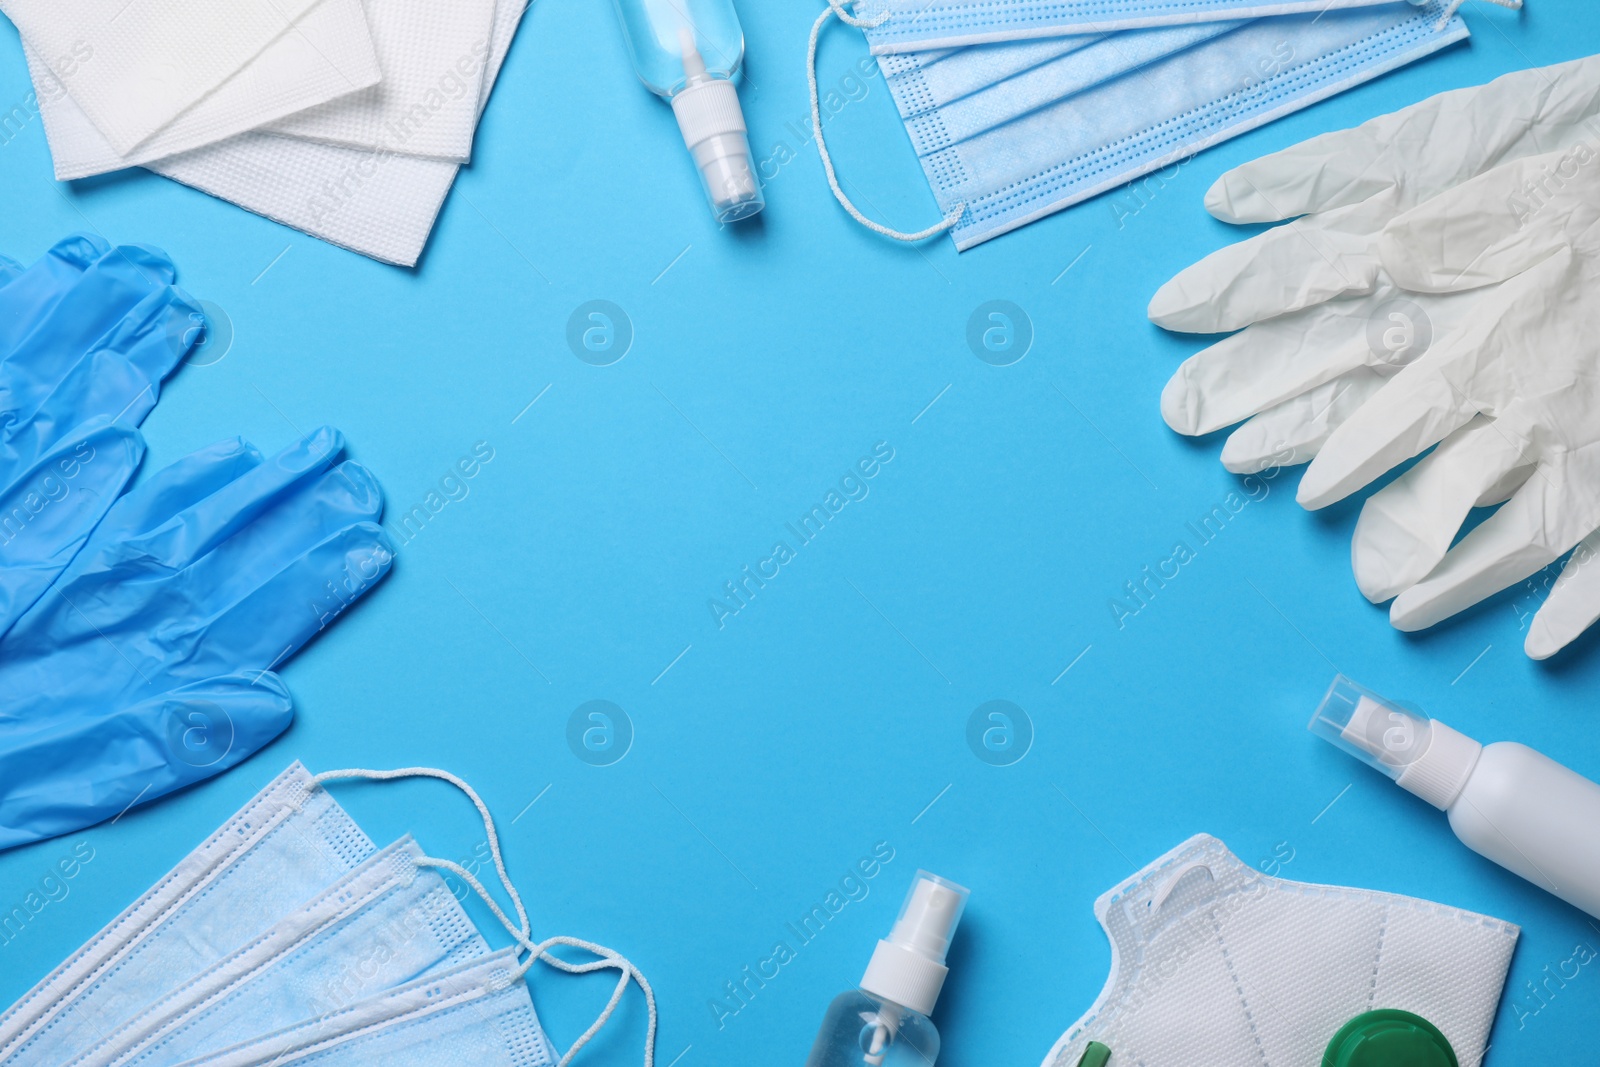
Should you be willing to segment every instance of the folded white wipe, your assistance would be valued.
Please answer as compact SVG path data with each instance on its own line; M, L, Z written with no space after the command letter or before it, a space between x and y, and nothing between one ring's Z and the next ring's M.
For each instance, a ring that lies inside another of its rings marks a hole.
M115 19L98 17L102 0L63 4L49 0L0 0L21 35L57 177L69 181L138 165L315 236L382 261L404 266L416 264L460 164L468 162L477 121L529 0L231 0L225 26L212 5L188 0L124 6Z

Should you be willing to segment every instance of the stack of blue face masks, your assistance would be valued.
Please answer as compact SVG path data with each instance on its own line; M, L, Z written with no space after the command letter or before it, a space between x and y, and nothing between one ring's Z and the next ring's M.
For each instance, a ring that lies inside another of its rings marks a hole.
M433 1067L447 1062L479 1067L552 1067L558 1060L534 1010L523 975L537 958L574 973L609 967L623 975L604 1013L560 1061L564 1065L608 1018L631 981L646 993L653 1044L654 995L630 962L610 950L568 937L532 943L525 908L505 873L494 825L478 795L451 774L419 768L396 772L332 772L314 777L296 762L144 894L0 1016L0 1062L10 1067L160 1067L180 1063L213 1067L300 1063ZM520 923L512 923L466 868L426 856L409 835L379 850L321 785L334 777L415 777L443 778L463 790L481 811L496 870ZM492 952L439 871L453 874L490 904L518 945ZM554 943L584 948L596 959L575 964L545 951Z
M814 123L833 191L858 220L890 236L914 240L948 228L960 251L1147 174L1179 166L1201 150L1430 54L1469 35L1447 0L1350 4L1318 2L1310 12L1292 1L1268 4L1221 0L1179 4L1161 0L1009 0L979 3L961 0L872 0L859 4L853 16L832 0L812 33ZM814 70L817 33L833 14L865 30L946 222L915 235L891 231L861 217L837 184L822 136Z
M161 384L204 333L199 307L174 286L172 263L153 249L75 237L61 242L30 269L0 258L0 849L68 832L232 767L282 731L292 719L292 700L273 669L388 573L394 550L378 524L382 496L375 478L358 464L338 461L345 445L336 430L319 429L270 460L241 439L226 441L188 456L128 491L145 449L138 425L155 404Z

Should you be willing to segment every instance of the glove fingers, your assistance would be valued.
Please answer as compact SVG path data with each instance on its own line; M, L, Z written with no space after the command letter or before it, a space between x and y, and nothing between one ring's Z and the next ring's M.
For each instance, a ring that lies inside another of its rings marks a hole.
M376 479L361 465L348 461L301 486L215 548L186 566L180 582L172 583L172 600L164 610L176 617L209 619L327 540L356 523L377 521L382 513L382 493Z
M1584 538L1572 554L1544 603L1534 616L1525 643L1527 656L1540 660L1548 658L1568 644L1600 618L1600 563L1596 560L1600 549L1600 530Z
M1369 125L1330 132L1244 164L1224 173L1205 194L1205 207L1215 218L1232 223L1273 222L1356 203L1393 189L1398 182L1393 172L1398 162Z
M92 265L43 317L30 321L14 347L0 353L0 464L29 461L44 440L101 415L139 423L154 404L161 384L190 346L185 323L196 310L170 285L150 286L113 252Z
M387 534L374 522L360 522L338 531L251 590L209 624L198 659L225 662L232 665L259 664L262 668L275 667L293 654L385 576L392 566L395 551Z
M1160 403L1164 420L1177 432L1192 435L1209 433L1253 416L1309 391L1375 358L1367 336L1371 298L1336 301L1256 323L1185 360L1164 389Z
M51 367L67 365L109 331L146 297L166 289L175 277L172 265L163 255L137 246L125 246L109 250L67 285L52 292L33 292L33 301L19 301L13 343L0 350L0 376L10 379L19 367L28 369L31 380L52 381ZM19 279L5 290L17 289L25 279ZM40 278L41 285L59 278Z
M1296 497L1307 510L1321 509L1360 489L1400 463L1424 451L1470 421L1478 409L1453 383L1463 352L1446 343L1400 371L1332 433L1303 476Z
M320 428L266 461L250 467L233 480L149 532L126 540L118 554L126 560L151 559L168 568L183 568L210 551L308 483L319 480L345 447L342 435L330 427Z
M20 340L78 282L85 271L108 251L110 246L99 239L86 235L75 235L58 242L35 264L16 273L0 289L0 361L4 360Z
M213 678L131 704L0 724L0 850L67 833L120 814L135 802L147 802L236 765L284 730L292 719L292 702L280 679L268 672Z
M205 317L200 307L185 293L173 285L147 297L126 319L96 343L96 349L119 354L159 387L204 334Z
M1224 467L1233 473L1249 475L1270 467L1298 465L1313 459L1336 428L1381 388L1388 376L1385 372L1369 367L1361 367L1265 411L1240 426L1225 442L1221 457Z
M95 533L95 544L117 543L149 532L214 494L261 463L261 453L240 438L232 438L217 443L181 459L156 473L118 500Z
M92 421L117 421L131 427L140 425L158 399L162 381L172 370L181 354L173 343L196 310L171 298L171 289L150 296L89 350L75 355L71 361L52 366L50 380L27 381L28 374L20 368L7 379L3 400L23 401L23 406L8 409L17 417L0 446L0 480L6 480L8 466L29 464L57 444L57 439Z
M1378 240L1377 253L1387 271L1403 288L1420 292L1462 291L1510 279L1564 247L1575 213L1600 211L1600 180L1594 150L1581 148L1516 160L1483 174L1392 219ZM1586 153L1587 166L1579 162L1578 152Z
M1444 92L1351 129L1323 135L1228 172L1207 195L1207 208L1224 221L1261 222L1350 203L1393 185L1404 203L1417 204L1504 162L1588 140L1587 124L1600 112L1600 62L1591 57L1556 65L1514 72L1486 84Z
M1546 567L1581 539L1581 532L1566 536L1564 514L1571 510L1564 498L1563 478L1557 469L1541 465L1511 499L1446 554L1440 564L1428 576L1396 597L1391 607L1391 622L1401 630L1412 631L1429 627Z
M0 490L0 557L6 562L0 569L0 635L4 634L39 598L74 557L133 474L144 454L144 443L137 430L100 421L94 427L80 427Z
M1525 480L1535 462L1524 438L1480 416L1442 442L1434 451L1366 501L1357 523L1352 545L1352 562L1358 587L1374 604L1388 600L1427 576L1444 556L1469 512L1484 496L1504 492L1510 474Z
M1402 369L1384 389L1333 434L1302 480L1298 498L1307 508L1319 508L1354 492L1397 464L1440 441L1481 411L1492 416L1517 411L1520 397L1539 394L1574 397L1571 359L1593 339L1582 335L1590 313L1584 287L1566 275L1579 268L1565 250L1514 279L1471 296L1467 321L1440 339L1417 361ZM1551 353L1547 359L1530 360L1529 351Z
M0 659L0 692L38 693L44 701L57 678L93 672L98 693L145 692L153 684L192 681L249 668L266 669L290 647L299 647L301 627L338 613L326 604L352 601L387 570L393 549L371 521L381 512L381 497L372 477L353 463L324 473L194 562L179 567L126 548L121 542L108 543L90 565L76 563L6 637L6 662ZM44 674L29 674L33 663L45 664Z
M1350 294L1370 292L1378 282L1374 242L1394 209L1385 197L1373 201L1286 224L1217 250L1168 281L1154 295L1148 307L1149 320L1168 330L1197 333L1224 332Z
M1506 374L1492 373L1507 337L1495 307L1502 302L1517 303L1516 286L1500 286L1474 305L1478 318L1444 335L1410 365L1403 366L1393 378L1333 433L1301 479L1296 499L1311 511L1345 498L1407 459L1441 442L1480 411L1491 414L1515 401L1515 385Z

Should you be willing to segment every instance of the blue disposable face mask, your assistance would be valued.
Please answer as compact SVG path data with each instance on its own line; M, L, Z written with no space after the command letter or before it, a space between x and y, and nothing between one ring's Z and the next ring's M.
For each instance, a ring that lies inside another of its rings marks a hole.
M855 16L876 23L865 31L874 55L1075 34L1101 34L1122 30L1301 13L1317 14L1330 9L1367 6L1391 0L859 0L855 6Z
M558 1059L536 1016L516 955L509 949L428 976L363 1001L343 1011L237 1045L218 1054L193 1060L185 1067L286 1067L294 1063L313 1062L322 1067L371 1067L436 1067L442 1063L469 1064L473 1067L553 1067Z
M97 1044L103 1036L188 982L361 863L375 851L371 841L325 791L314 789L310 774L296 762L174 869L0 1017L0 1061L8 1067L59 1067Z
M1249 25L1247 21L1204 23L1112 35L1095 35L880 57L879 62L919 157L930 155L1155 62Z
M489 808L465 782L445 772L424 768L331 771L312 777L297 762L158 883L0 1017L0 1062L9 1067L126 1067L191 1062L283 1064L305 1059L403 1067L407 1064L469 1063L476 1067L548 1067L556 1058L533 1010L524 975L537 961L574 974L611 969L620 975L605 1009L559 1060L562 1067L601 1029L633 982L644 992L649 1012L644 1067L652 1067L657 1015L653 991L631 962L610 949L568 936L533 942L526 908L508 876ZM390 779L425 776L449 782L471 798L481 817L494 870L516 918L509 917L470 869L425 855L408 837L379 852L321 785L342 778ZM439 873L451 874L478 895L517 944L492 955ZM581 949L595 958L575 963L550 953L556 945Z
M150 1067L181 1062L228 1048L243 1035L267 1034L347 1007L355 1002L442 968L489 955L489 948L439 873L420 866L422 850L408 837L380 851L245 946L191 980L114 1033L73 1067Z
M815 77L816 44L822 25L840 9L831 6L813 26L810 51L814 134L833 194L860 224L898 240L919 240L949 229L959 251L1150 173L1180 165L1204 149L1436 51L1469 35L1442 0L1421 5L1393 4L1242 22L1132 31L1071 42L1029 42L880 57L880 64L945 220L917 233L901 233L866 218L842 192L823 138Z

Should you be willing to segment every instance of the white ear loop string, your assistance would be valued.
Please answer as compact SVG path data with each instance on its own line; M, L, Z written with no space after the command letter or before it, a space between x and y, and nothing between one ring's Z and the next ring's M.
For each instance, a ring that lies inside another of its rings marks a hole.
M848 25L863 28L876 26L887 18L887 14L871 18L858 18L845 11L840 0L828 0L829 7L821 13L813 25L809 39L807 69L814 137L829 185L836 199L858 223L882 235L908 243L916 242L949 230L955 226L965 211L965 203L958 203L942 222L915 233L908 233L890 228L867 218L850 200L840 186L822 129L817 72L817 55L820 32L827 21L835 16Z
M529 939L526 924L520 929L512 923L497 903L472 873L452 861L423 857L417 860L418 865L446 870L460 878L476 892L511 935L530 955L512 975L513 979L522 977L535 961L539 960L569 973L587 973L598 969L615 968L622 972L617 986L599 1017L569 1048L557 1067L565 1067L611 1017L631 980L638 983L646 998L648 1014L645 1060L645 1067L652 1067L658 1018L653 989L643 975L624 957L612 950L588 941L568 936L555 936L536 944ZM572 963L545 951L554 944L568 945L589 951L603 958L581 964Z
M427 777L449 782L468 796L480 814L499 880L513 905L519 922L514 923L473 874L455 862L423 856L416 861L418 865L447 871L462 879L477 893L527 955L511 978L522 978L537 959L568 973L587 973L595 970L614 968L621 972L617 985L602 1012L561 1058L558 1067L566 1067L580 1050L603 1028L618 1006L631 980L638 983L647 1000L648 1024L643 1067L652 1067L658 1018L653 988L635 966L615 951L585 940L567 936L555 936L538 943L532 942L528 917L521 897L509 879L494 822L484 801L468 783L447 771L425 767L412 767L383 771L354 768L326 771L312 777L313 787L321 787L326 781L344 779L388 780L411 777ZM559 944L582 949L601 958L583 963L572 963L546 951L550 946Z
M1436 29L1442 29L1464 4L1466 0L1448 0L1445 10L1436 24ZM1518 10L1522 8L1523 4L1522 0L1484 0L1484 2L1491 3L1512 10Z

